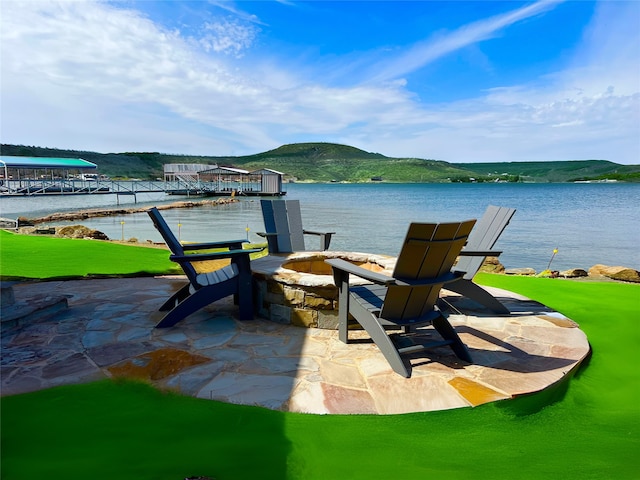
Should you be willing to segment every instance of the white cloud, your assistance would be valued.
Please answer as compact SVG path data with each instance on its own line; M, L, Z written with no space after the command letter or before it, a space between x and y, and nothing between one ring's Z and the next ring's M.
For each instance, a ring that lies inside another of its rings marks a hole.
M443 105L422 105L403 79L391 80L444 54L483 38L524 17L547 11L553 4L540 3L460 29L447 36L421 43L404 55L408 63L392 62L379 68L385 81L332 87L323 83L324 73L294 65L285 66L268 57L247 66L238 60L255 39L260 21L248 15L249 25L224 17L207 19L210 28L200 39L162 28L135 10L94 2L3 2L1 6L2 142L103 151L157 151L188 154L239 155L264 151L288 142L319 140L342 142L388 155L443 159L451 162L602 158L623 163L640 163L640 74L637 69L638 47L638 7L634 2L601 4L572 63L565 69L524 84L494 88L481 97Z
M425 122L418 122L407 136L400 129L372 135L374 150L397 155L413 155L458 162L590 159L606 159L622 163L640 163L640 69L637 62L640 57L640 5L635 2L601 2L597 7L594 17L586 30L582 44L566 69L533 80L526 84L493 88L484 96L460 102L422 107ZM438 41L431 45L421 47L427 52L444 52L456 40L443 39L444 47ZM467 28L453 33L456 38ZM496 24L489 21L480 24ZM394 141L402 137L402 142Z
M258 30L252 27L226 19L205 24L206 33L198 40L206 51L213 51L233 54L237 57L241 57L244 51L250 47L256 35Z
M398 93L371 87L333 89L314 84L293 88L273 88L235 69L219 57L206 56L192 47L191 42L175 32L161 29L134 11L110 8L106 5L86 2L58 3L9 3L2 21L14 25L11 35L3 37L3 96L23 100L4 103L2 109L16 117L9 130L13 137L10 141L32 143L26 136L33 131L30 118L16 114L31 104L30 110L66 119L69 128L83 133L73 140L74 148L92 148L89 139L97 137L99 131L114 131L100 146L111 141L110 150L136 150L129 128L117 139L118 126L139 117L153 122L151 111L159 111L158 123L164 127L170 113L175 114L175 133L159 134L155 146L142 136L138 142L137 149L161 149L174 152L172 137L191 136L180 131L192 127L191 122L204 125L201 129L226 137L231 150L271 148L280 144L281 131L329 134L344 128L368 115L371 106L385 96L388 100L398 97ZM114 123L108 126L99 123L99 112L108 112ZM53 125L44 131L61 132L60 126ZM58 140L49 146L65 146L65 140ZM204 138L204 145L219 144ZM88 128L94 128L97 133L87 133ZM202 149L202 143L195 142L196 148ZM290 79L291 86L301 82ZM292 79L291 74L280 75Z
M172 136L191 136L180 133L180 128L187 128L190 121L203 122L212 129L225 127L229 116L239 117L238 98L248 103L257 93L256 87L237 74L222 60L208 57L193 48L189 40L174 32L161 29L135 11L111 8L102 4L83 2L56 3L52 2L3 2L2 23L3 118L12 118L11 123L3 128L3 137L8 133L21 136L14 141L34 142L25 137L35 130L29 127L34 115L50 114L50 119L64 117L79 133L93 127L97 132L106 129L118 133L118 127L132 118L140 117L163 124L171 113L175 114L175 133L149 140L148 147L152 147L154 141L168 149ZM123 143L116 135L100 143L112 142L110 150L136 147L129 130L122 130ZM89 142L75 137L73 143L83 148L90 148ZM100 112L109 112L112 116L99 121ZM152 109L163 113L158 117L148 114ZM61 127L53 125L43 130L59 131ZM66 146L62 137L52 145ZM149 126L140 124L141 131ZM234 48L230 42L225 48Z
M231 1L227 0L209 0L208 3L232 14L236 17L244 21L260 25L264 25L264 23L255 15L247 13L237 7L236 2Z
M551 9L563 0L542 0L518 9L464 26L450 33L441 34L437 37L419 42L407 51L399 55L391 61L387 61L381 65L373 66L380 71L372 73L372 81L378 82L397 78L416 70L452 52L487 39L495 35L501 30L517 22L539 14Z
M420 148L431 158L460 161L507 161L589 159L607 159L624 163L638 162L638 113L640 106L640 93L633 96L620 98L604 95L598 98L589 97L579 100L569 100L540 104L489 105L480 101L466 102L432 113L437 120L434 127L421 132L405 146L406 155ZM378 151L386 151L385 145L378 145Z

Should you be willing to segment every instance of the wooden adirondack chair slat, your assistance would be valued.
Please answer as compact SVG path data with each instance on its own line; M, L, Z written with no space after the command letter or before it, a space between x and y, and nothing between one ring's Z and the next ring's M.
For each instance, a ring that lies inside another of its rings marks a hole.
M157 208L153 207L147 212L172 253L170 259L180 264L190 282L173 295L160 307L160 311L169 311L155 328L171 327L181 320L213 302L232 295L239 307L239 319L248 320L253 318L252 285L250 263L250 254L261 251L261 249L242 249L242 244L247 240L240 240L182 245L172 232ZM219 259L230 259L230 265L208 272L197 273L193 263L204 262ZM197 253L200 251L210 251L207 253ZM223 251L210 252L214 249ZM188 249L190 253L184 253Z
M286 207L286 214L285 218L288 219L288 226L290 238L290 247L291 251L303 251L306 249L303 231L303 226L299 201L283 201Z
M458 357L470 362L471 358L467 349L437 306L440 291L444 285L461 277L451 273L453 262L463 247L476 220L470 220L465 222L434 224L412 223L409 227L391 279L372 275L369 271L339 259L326 260L332 267L335 281L339 291L339 339L348 343L348 323L350 314L363 327L378 346L394 371L406 377L411 375L401 354L414 352L435 346L431 343L398 348L386 333L386 327L402 328L404 332L396 335L408 335L413 328L431 323L444 339L435 345L449 345ZM354 274L374 283L374 285L349 286L349 274Z
M336 232L320 232L305 230L302 221L299 200L261 200L261 206L265 228L265 232L258 232L257 234L266 238L267 240L269 252L273 254L278 253L291 253L297 251L305 251L305 246L304 235L314 235L320 237L320 250L328 250L332 236Z
M489 205L482 217L473 228L469 235L467 243L463 250L462 254L453 270L457 272L463 272L463 277L458 280L447 285L446 289L467 297L488 308L495 313L504 314L509 314L509 310L497 299L481 287L472 281L474 277L481 267L487 256L486 252L492 251L497 241L515 213L516 209ZM501 252L493 252L492 256L498 256ZM482 254L473 255L473 252L485 252Z

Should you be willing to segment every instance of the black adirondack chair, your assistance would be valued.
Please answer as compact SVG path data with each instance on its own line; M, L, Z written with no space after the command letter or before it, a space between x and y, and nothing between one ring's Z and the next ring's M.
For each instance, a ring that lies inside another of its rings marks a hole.
M410 225L394 270L392 277L372 272L341 259L324 260L332 266L334 278L339 291L339 339L349 344L348 332L349 314L361 325L380 349L394 371L405 377L410 377L410 362L402 359L426 349L448 345L460 359L471 362L471 357L466 347L437 305L439 293L444 285L454 281L462 276L462 272L452 272L452 265L466 242L476 220L469 220L464 222L434 224L414 223ZM440 334L442 340L419 343L421 339L414 328L430 324ZM350 273L369 281L371 285L349 286ZM401 333L387 335L387 329L402 329Z
M480 286L473 282L473 278L479 270L487 256L499 256L501 251L492 251L495 244L515 213L516 209L489 205L487 209L470 234L466 245L460 253L460 257L453 269L454 272L463 272L463 276L457 280L446 285L446 289L460 294L488 308L495 313L502 314L510 314L509 310L497 299Z
M269 253L288 253L306 250L305 245L304 235L312 235L320 237L320 250L328 250L332 237L335 232L322 232L307 230L303 228L299 200L261 200L261 205L264 223L266 232L258 232L259 235L267 239Z
M253 320L252 285L250 262L250 254L261 251L261 249L243 249L241 245L248 240L237 240L207 243L181 244L169 227L157 208L153 207L147 212L172 253L169 258L180 265L190 282L173 295L160 307L160 311L169 311L155 328L170 327L191 314L212 303L233 294L234 299L239 308L239 319L244 320ZM210 271L199 271L197 263L221 259L231 259L231 263L225 267ZM222 248L226 250L213 252L209 250Z

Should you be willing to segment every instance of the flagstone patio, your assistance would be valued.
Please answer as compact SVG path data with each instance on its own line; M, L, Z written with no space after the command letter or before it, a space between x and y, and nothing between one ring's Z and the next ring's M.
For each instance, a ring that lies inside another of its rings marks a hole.
M445 300L453 306L449 319L473 354L473 365L458 360L448 348L430 351L427 358L413 358L412 378L406 379L392 372L375 345L366 341L366 333L355 332L364 342L346 345L339 341L335 330L297 327L261 319L241 322L235 319L236 308L230 298L212 305L168 329L153 329L161 315L157 310L164 300L185 282L182 277L144 277L19 283L12 285L16 303L29 304L30 298L67 298L68 308L54 308L45 315L27 316L16 323L2 323L1 383L3 396L58 386L114 377L142 378L161 388L173 389L194 397L258 406L277 410L323 414L392 414L469 407L544 390L570 377L590 350L586 336L573 321L538 303L512 293L491 289L513 312L508 316L494 316L463 298L444 292ZM3 305L3 317L9 308Z

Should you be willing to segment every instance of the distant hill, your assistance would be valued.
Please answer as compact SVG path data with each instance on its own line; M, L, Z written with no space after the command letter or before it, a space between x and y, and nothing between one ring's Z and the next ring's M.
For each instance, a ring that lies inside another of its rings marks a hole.
M444 181L451 176L464 175L465 171L446 162L413 158L391 158L378 153L371 153L349 146L327 143L301 143L282 146L274 150L254 155L239 157L224 157L219 159L250 170L265 167L280 171L299 181L312 181L327 182L331 181L366 182L373 178L391 182L435 182Z
M476 173L488 176L493 176L507 175L513 177L519 177L520 181L566 182L571 181L612 179L632 181L640 181L640 165L622 165L604 160L577 160L575 161L513 162L497 163L451 164L461 168L466 168Z
M304 182L367 182L374 181L418 183L437 182L502 181L561 182L579 180L615 179L640 182L640 165L626 166L602 160L534 162L484 163L463 164L416 158L395 158L364 151L351 146L328 143L300 143L287 145L262 153L245 156L205 156L173 155L151 152L102 153L5 144L0 145L1 155L14 156L81 158L96 163L100 173L116 178L133 178L150 179L163 177L163 163L195 163L238 167L250 170L267 168L283 172L286 179Z

